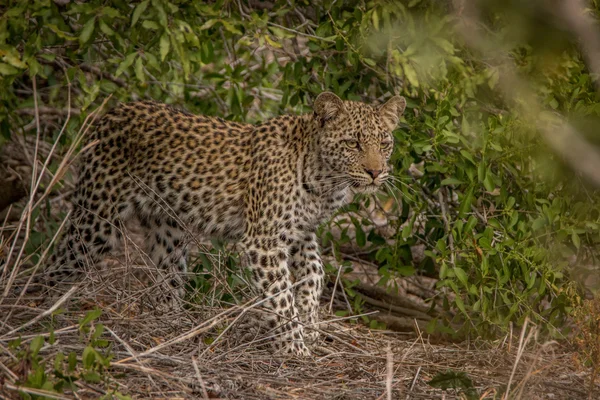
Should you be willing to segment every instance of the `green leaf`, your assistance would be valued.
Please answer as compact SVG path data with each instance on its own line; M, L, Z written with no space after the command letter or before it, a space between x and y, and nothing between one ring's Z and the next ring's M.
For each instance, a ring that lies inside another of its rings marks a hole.
M539 217L532 222L532 226L531 226L533 231L536 231L540 229L545 226L546 226L547 222L545 217L541 216L542 217Z
M462 299L459 295L457 295L454 300L454 301L456 305L462 313L468 316L464 303ZM456 289L455 291L457 291Z
M459 218L464 218L467 213L471 211L471 206L473 199L474 186L472 184L467 191L461 202L459 209Z
M142 23L142 27L146 29L156 30L160 29L160 25L153 21L148 20L144 20Z
M161 61L164 61L169 52L170 48L170 40L168 35L166 32L161 36L159 45L160 49L160 53Z
M278 48L282 48L282 46L280 43L276 42L272 39L268 36L270 35L265 35L264 38L268 44L272 46L273 47Z
M9 51L5 52L3 52L3 60L15 67L20 69L24 69L27 68L27 64L21 60L20 56L17 50L13 48L12 47Z
M88 312L79 322L79 327L80 329L84 326L90 323L98 318L102 314L102 310L98 308L95 308L95 309Z
M117 69L116 73L115 71L115 76L117 77L119 76L127 70L133 63L137 54L137 52L133 52L126 56Z
M198 29L202 30L205 30L210 28L216 24L216 23L220 21L217 19L212 19L207 21Z
M61 30L56 25L47 23L43 26L49 29L53 32L59 37L66 40L72 41L77 40L77 37L72 36L72 34L65 32Z
M402 276L412 276L415 274L415 270L414 266L408 265L404 265L402 266L401 266L394 268L396 272L400 274Z
M136 77L140 82L145 82L145 76L143 66L142 58L139 56L136 60L134 69Z
M356 236L356 242L358 246L363 247L366 245L366 235L362 227L358 221L354 221Z
M468 277L466 273L463 269L459 267L455 267L453 270L455 274L457 277L465 287L468 287Z
M448 265L444 262L443 261L440 268L439 277L440 279L444 279L447 277L448 273Z
M415 70L410 63L404 63L403 66L404 73L410 84L416 88L420 87L419 86L419 83L416 71Z
M55 370L60 372L63 368L62 364L65 358L64 353L60 352L56 355L54 362L54 368Z
M115 34L114 30L113 30L102 20L100 20L99 23L99 27L102 32L108 36L111 36Z
M487 276L487 275L489 271L489 262L487 256L484 255L482 258L481 265L481 272L484 277Z
M32 57L26 61L29 67L29 73L30 77L36 76L42 72L43 72L43 68L41 64L33 57Z
M87 372L82 375L84 380L87 382L92 383L97 383L101 382L101 377L97 372L93 371L89 372Z
M162 27L166 29L168 29L168 18L165 10L163 6L159 0L152 0L152 4L154 8L157 11L158 15L159 22Z
M79 37L80 46L82 46L86 44L90 39L93 33L95 24L95 17L92 17L85 23Z
M370 58L363 58L362 61L369 66L374 67L377 65L376 61Z
M482 159L478 166L478 178L479 182L483 182L485 179L486 170L486 166Z
M228 21L224 19L220 21L223 25L224 28L231 33L235 34L240 35L243 33L238 29L231 23Z
M92 339L97 339L103 334L104 330L104 325L99 323L94 326L94 332L92 336Z
M16 74L19 72L16 68L11 65L5 63L1 63L0 61L0 74L3 75L11 75Z
M131 26L133 27L136 23L141 15L143 14L147 7L149 3L149 0L144 0L136 6L132 15L132 19Z
M439 37L435 37L432 39L435 44L441 48L447 53L449 54L453 54L454 52L454 46L447 40Z
M464 183L464 182L456 178L452 177L448 178L447 178L441 181L441 185L447 186L448 185L459 185Z
M30 346L30 350L34 358L42 347L45 341L43 336L37 336L31 341Z
M68 371L71 372L75 371L75 369L77 365L77 356L75 352L73 351L69 353L68 360Z
M374 9L372 13L372 20L373 26L376 31L379 31L379 16L376 9Z
M94 348L89 345L84 348L82 355L83 368L87 369L91 369L95 362L96 358L96 352Z
M516 200L513 196L509 197L506 203L506 205L505 209L509 210L510 209L513 207L516 202Z
M572 241L576 248L579 250L581 244L579 235L575 232L573 232L571 236Z

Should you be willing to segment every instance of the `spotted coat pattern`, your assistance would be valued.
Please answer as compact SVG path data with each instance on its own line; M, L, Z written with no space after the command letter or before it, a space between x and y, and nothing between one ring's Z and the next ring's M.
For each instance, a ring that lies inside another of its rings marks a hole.
M388 162L393 146L391 133L406 105L403 97L395 96L382 106L344 101L327 91L318 96L314 104L314 113L298 116L279 116L258 125L248 125L211 117L192 115L169 106L152 102L139 102L120 105L101 118L90 137L90 148L83 153L81 173L73 200L74 208L67 231L57 246L45 280L50 286L79 279L85 264L96 262L114 249L121 240L119 226L134 215L150 233L147 254L159 269L170 273L165 288L181 292L186 264L185 238L189 233L239 241L243 262L251 270L253 286L263 295L263 306L269 310L261 323L279 337L274 343L277 350L294 355L309 355L304 339L316 339L317 331L310 329L317 324L319 299L323 286L323 268L315 233L317 226L332 215L356 191L372 192L382 185L388 175Z

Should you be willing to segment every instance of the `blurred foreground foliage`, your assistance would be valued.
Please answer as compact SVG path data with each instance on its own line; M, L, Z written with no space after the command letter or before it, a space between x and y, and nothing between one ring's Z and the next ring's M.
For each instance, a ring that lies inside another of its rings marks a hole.
M457 32L462 2L426 0L386 1L219 1L207 2L167 0L121 1L9 0L0 18L0 143L17 134L37 134L34 116L34 82L42 117L40 136L52 143L66 121L66 134L61 137L61 146L69 146L88 114L111 95L111 102L149 98L178 105L194 112L253 122L286 112L306 112L317 93L328 89L347 99L374 102L397 92L407 97L408 105L402 125L395 133L396 196L401 203L394 224L393 246L356 220L356 244L366 250L360 256L378 263L383 282L414 273L439 277L438 290L450 315L436 328L458 334L492 335L506 331L511 323L522 324L526 317L554 334L562 334L564 320L577 298L576 285L568 278L572 266L597 264L600 225L597 194L592 186L554 154L539 135L535 119L523 117L498 94L502 71L487 56L469 48ZM540 9L542 2L483 2L485 27L504 47L496 49L506 55L532 88L546 110L562 113L596 143L600 106L594 83L573 38ZM411 265L411 247L417 244L426 245L425 259L419 265ZM420 215L426 217L422 226L416 227ZM73 110L67 122L68 104Z

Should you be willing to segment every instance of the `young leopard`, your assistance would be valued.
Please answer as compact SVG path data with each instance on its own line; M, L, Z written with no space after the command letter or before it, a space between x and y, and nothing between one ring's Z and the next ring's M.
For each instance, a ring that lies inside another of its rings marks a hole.
M88 142L92 145L83 155L81 172L73 200L74 207L67 232L59 243L46 274L46 283L52 286L81 278L86 262L97 262L120 243L120 223L136 216L150 232L147 254L157 267L178 277L168 280L168 287L181 293L186 265L185 237L191 233L238 241L243 255L242 261L251 271L253 284L264 296L263 306L270 310L260 325L272 329L277 336L276 348L286 354L309 355L304 339L315 339L318 333L309 328L317 323L319 298L322 291L324 274L315 233L316 228L344 204L353 191L373 192L387 179L389 167L387 163L393 148L393 133L406 104L403 97L396 96L380 107L357 102L343 101L333 93L323 92L315 99L313 114L276 117L256 126L227 121L219 118L193 115L166 105L149 102L122 104L105 115L97 124Z

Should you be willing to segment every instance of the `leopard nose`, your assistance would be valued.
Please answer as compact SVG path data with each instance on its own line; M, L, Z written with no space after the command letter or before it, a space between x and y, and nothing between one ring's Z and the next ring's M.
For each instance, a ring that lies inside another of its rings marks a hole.
M379 170L365 169L366 172L374 179L378 177L383 171L384 170Z

